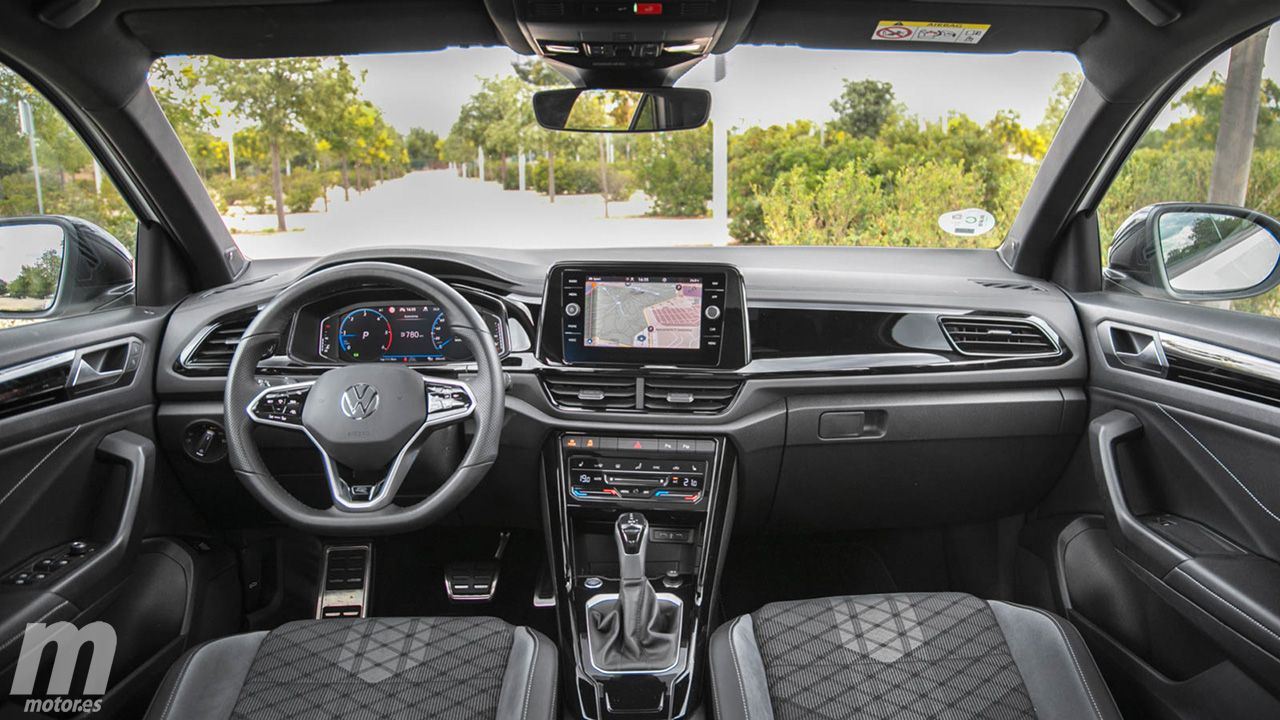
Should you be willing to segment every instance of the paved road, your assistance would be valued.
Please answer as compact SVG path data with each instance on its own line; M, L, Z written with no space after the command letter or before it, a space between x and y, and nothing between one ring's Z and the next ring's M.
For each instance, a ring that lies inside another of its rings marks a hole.
M246 254L254 258L321 255L354 247L400 245L544 248L623 247L727 244L729 239L723 224L709 219L664 219L641 217L648 203L640 200L610 204L611 218L603 218L603 202L599 196L559 196L553 205L541 194L502 190L498 183L459 178L449 170L415 172L344 200L340 189L330 193L330 212L287 215L288 233L254 232L275 227L274 215L237 217L227 220L237 243Z

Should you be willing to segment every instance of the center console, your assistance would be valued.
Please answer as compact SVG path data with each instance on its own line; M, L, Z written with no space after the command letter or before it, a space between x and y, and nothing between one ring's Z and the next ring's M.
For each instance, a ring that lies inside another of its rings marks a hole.
M545 449L549 523L561 634L562 653L577 693L571 700L588 720L681 718L699 705L711 605L723 542L731 482L726 442L713 436L631 436L562 432Z
M593 431L566 428L552 435L543 451L547 524L565 675L570 679L569 707L586 720L685 718L702 705L707 641L733 493L733 449L724 437L698 431L689 418L719 411L698 399L704 387L732 377L749 360L745 293L741 275L730 265L711 263L689 264L562 263L550 269L542 303L537 352L548 377L573 378L576 386L559 406L575 413L597 412ZM629 431L628 422L643 422L647 432Z

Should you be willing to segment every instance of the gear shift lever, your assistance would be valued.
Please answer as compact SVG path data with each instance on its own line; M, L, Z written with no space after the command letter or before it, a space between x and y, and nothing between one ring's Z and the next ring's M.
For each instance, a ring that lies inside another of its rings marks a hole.
M620 569L617 601L601 605L598 611L593 611L588 630L594 661L602 669L613 671L659 670L673 663L678 646L678 616L671 606L660 606L645 570L649 526L645 517L636 511L621 514L615 524L615 535Z
M645 577L645 562L648 540L648 522L642 514L637 512L628 512L620 515L615 525L615 537L617 544L620 566L620 577L623 581Z

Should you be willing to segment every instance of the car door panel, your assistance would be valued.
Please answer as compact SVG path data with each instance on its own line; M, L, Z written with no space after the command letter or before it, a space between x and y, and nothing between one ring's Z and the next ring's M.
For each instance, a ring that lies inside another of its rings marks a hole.
M153 511L148 501L158 468L154 440L154 357L165 318L154 310L131 308L7 329L0 336L0 398L5 413L0 422L0 515L0 681L10 676L27 622L88 622L105 611L135 574L139 549ZM31 382L26 371L33 363L56 370L54 389L25 405L13 402ZM37 581L32 578L39 562L53 557L67 562ZM87 541L90 549L80 555L71 550L72 541ZM22 571L31 574L26 585L13 582ZM74 382L80 373L87 373L87 384ZM112 348L110 357L97 351ZM131 639L119 638L122 649ZM58 362L39 364L50 357Z
M1280 400L1280 382L1271 383L1266 371L1280 359L1280 338L1273 319L1114 293L1085 293L1074 297L1090 347L1090 430L1088 440L1108 537L1121 562L1151 590L1156 601L1177 612L1214 647L1205 657L1219 656L1280 698L1280 486L1274 470L1280 466ZM1136 607L1153 600L1140 591L1114 583L1111 590ZM1078 563L1063 568L1066 586L1083 586L1084 568ZM1085 623L1107 628L1109 620L1074 606ZM1129 651L1159 640L1119 641L1112 639ZM1172 623L1150 624L1145 633L1169 632ZM1188 357L1204 358L1205 365L1185 365Z

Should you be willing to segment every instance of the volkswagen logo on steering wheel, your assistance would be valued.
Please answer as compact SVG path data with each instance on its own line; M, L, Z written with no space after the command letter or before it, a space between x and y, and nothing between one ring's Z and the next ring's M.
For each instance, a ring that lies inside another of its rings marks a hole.
M360 420L368 418L377 410L379 402L379 395L376 388L368 384L360 383L348 387L342 395L340 404L342 412L349 418L356 420Z

